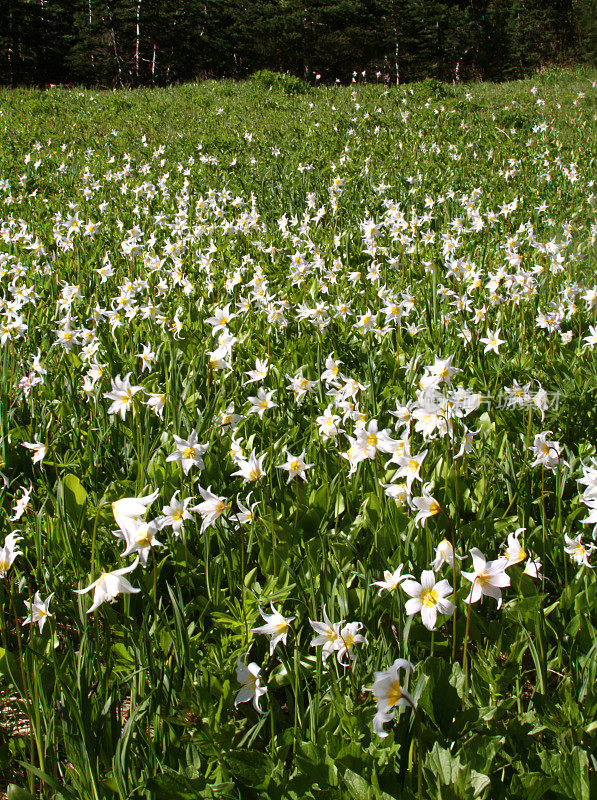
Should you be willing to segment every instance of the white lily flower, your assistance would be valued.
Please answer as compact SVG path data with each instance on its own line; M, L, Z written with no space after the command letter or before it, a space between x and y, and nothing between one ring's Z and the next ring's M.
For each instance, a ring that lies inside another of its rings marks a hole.
M507 560L503 558L488 563L479 549L475 547L470 550L473 561L473 572L462 572L462 576L472 583L471 591L464 602L475 603L485 594L497 600L497 607L501 608L502 600L501 589L510 586L510 578L505 571Z
M22 623L23 626L34 623L38 624L40 633L42 633L45 623L48 617L53 616L48 610L49 604L55 593L51 593L43 602L41 598L39 591L37 591L32 602L24 600L24 603L27 607L29 615Z
M370 586L376 586L380 587L378 594L378 597L382 592L385 589L389 591L395 591L401 582L409 578L413 578L413 576L409 574L402 575L402 571L405 566L401 563L393 573L388 570L385 570L383 576L383 580L373 582Z
M199 487L200 494L203 498L203 502L189 509L194 512L198 512L202 517L202 521L201 532L214 523L219 517L223 515L226 509L225 497L221 497L216 495L211 492L211 486L206 490Z
M123 498L112 503L112 509L115 521L121 531L126 535L133 536L140 518L144 516L149 506L157 498L159 491L157 488L153 493L142 497L131 497Z
M424 626L429 630L434 630L438 612L447 615L453 615L455 608L454 604L445 598L454 591L447 580L435 581L435 573L431 570L424 570L422 574L420 583L415 580L405 580L400 587L412 598L405 603L405 613L410 616L420 613Z
M42 462L46 455L48 449L46 445L38 441L37 436L34 436L34 443L24 442L23 441L22 446L32 451L33 451L32 462L34 464Z
M374 672L375 681L369 690L373 693L377 708L377 712L373 720L373 727L376 734L381 738L387 737L388 733L384 731L383 725L394 719L396 707L408 705L414 708L415 704L414 698L402 687L398 675L398 670L403 669L410 673L413 669L413 665L408 661L400 658L395 660L391 667L384 671L378 671Z
M253 662L245 665L241 658L237 658L236 677L241 686L235 698L234 704L237 706L243 702L252 701L256 711L261 714L266 713L259 707L259 698L267 693L267 687L260 685L259 675L261 668Z
M102 572L99 578L87 587L83 589L73 590L77 593L82 595L94 589L93 605L88 609L87 614L91 613L100 606L103 602L111 602L120 594L125 593L139 593L141 589L135 588L123 576L135 570L139 563L138 557L130 566L106 573Z
M296 618L294 616L286 618L276 610L272 604L270 604L272 615L265 614L260 607L260 613L266 624L256 628L251 629L252 632L265 634L271 637L270 642L270 657L273 653L275 648L279 642L286 644L287 635L290 627L290 623Z

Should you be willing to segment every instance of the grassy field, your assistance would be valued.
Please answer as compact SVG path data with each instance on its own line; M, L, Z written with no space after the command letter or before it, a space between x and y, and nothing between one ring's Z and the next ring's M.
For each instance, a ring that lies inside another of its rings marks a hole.
M597 443L596 74L559 70L510 84L318 87L264 73L242 84L208 82L157 91L0 90L0 332L2 380L0 387L0 691L0 765L11 800L39 797L72 800L235 798L246 800L503 800L588 800L597 795L597 621L596 617Z

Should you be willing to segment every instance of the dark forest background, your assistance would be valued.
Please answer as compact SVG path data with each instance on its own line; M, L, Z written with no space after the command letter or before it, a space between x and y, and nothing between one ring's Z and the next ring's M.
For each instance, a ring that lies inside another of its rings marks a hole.
M67 0L0 0L0 83L9 85L75 83L109 87L165 84L208 77L243 78L260 69L287 72L310 82L352 81L354 71L370 80L384 80L393 84L430 77L446 80L514 78L548 64L594 61L596 49L595 27L597 0L347 0Z

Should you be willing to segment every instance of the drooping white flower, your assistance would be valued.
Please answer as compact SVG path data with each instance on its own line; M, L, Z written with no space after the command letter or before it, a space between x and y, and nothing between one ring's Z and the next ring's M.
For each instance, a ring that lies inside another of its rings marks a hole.
M189 509L194 512L198 512L202 518L201 533L209 526L214 524L216 520L222 516L226 510L226 498L215 495L211 491L211 485L205 490L199 486L199 491L204 501Z
M42 462L46 455L48 449L46 445L38 441L37 436L34 436L34 443L27 442L23 442L22 446L32 451L33 451L32 462L34 464Z
M519 542L519 537L527 528L519 528L515 531L510 533L507 540L507 548L505 556L507 561L507 567L517 564L525 560L527 554Z
M266 624L251 629L252 632L264 634L270 636L270 657L273 653L275 648L279 642L286 644L287 635L290 628L290 624L296 617L286 618L274 608L273 604L270 604L272 614L267 614L260 608L260 613Z
M247 665L244 664L241 658L237 658L236 677L241 686L235 698L234 704L237 706L241 703L251 701L256 711L261 714L266 713L259 707L259 698L267 693L267 686L261 686L259 676L261 669L258 665L252 662Z
M322 646L322 661L324 665L327 659L337 648L341 628L344 623L344 619L336 623L332 623L327 614L325 606L323 607L323 622L321 622L309 619L309 623L317 635L312 640L310 646L315 647Z
M138 523L145 514L149 506L157 497L159 493L158 488L152 493L142 497L129 497L114 501L111 505L115 521L119 528L125 535L133 535Z
M257 358L255 364L255 369L245 372L249 379L246 382L246 384L264 380L268 373L269 369L268 362L269 360L267 355L265 359L261 359Z
M265 411L278 405L271 399L275 393L275 389L267 392L261 387L260 387L256 396L249 397L248 399L251 405L248 413L257 413L261 419Z
M476 603L484 594L493 598L497 601L497 607L501 608L502 600L501 589L510 586L510 578L505 571L508 562L504 557L488 563L479 549L475 547L470 550L473 561L473 572L462 572L462 576L472 583L471 591L464 601L468 603Z
M378 595L380 595L384 589L390 591L395 591L398 587L400 583L408 578L412 578L413 576L409 574L402 575L402 571L405 567L401 563L393 573L388 570L384 570L383 580L373 582L370 586L376 586L380 587L379 590Z
M336 640L337 661L343 666L349 666L348 662L343 661L343 657L347 654L350 660L354 660L355 656L354 649L354 644L368 644L367 639L357 631L362 629L362 623L358 622L351 622L344 625L340 630L338 640Z
M377 712L373 720L373 727L376 734L381 738L387 737L388 733L383 729L383 725L394 719L397 707L407 705L414 708L415 704L414 698L403 688L400 682L398 670L403 669L410 673L413 669L412 663L404 659L397 658L387 670L374 672L374 682L370 689L376 702Z
M255 482L265 475L263 468L263 462L265 458L265 453L258 457L257 457L254 451L252 451L248 460L244 459L237 459L237 465L239 468L237 471L232 473L232 476L239 476L243 478L245 482Z
M24 626L29 624L38 623L40 633L42 633L47 618L53 616L49 611L49 604L55 593L51 593L45 600L42 601L39 591L36 591L34 598L32 602L25 600L23 602L27 607L29 614L22 624Z
M435 556L434 560L429 564L436 573L445 562L451 567L454 567L454 550L452 544L447 539L443 539L436 547ZM456 556L457 558L461 558L461 556Z
M255 514L254 510L259 503L259 501L250 504L251 493L250 492L246 499L247 505L246 507L237 496L236 502L239 510L238 513L234 513L234 519L241 525L251 524L255 518Z
M82 595L94 589L93 605L88 609L87 614L91 613L99 607L103 602L112 602L119 594L128 593L128 594L141 592L139 588L134 588L124 576L138 567L139 559L138 557L131 565L111 572L106 573L102 572L99 578L87 587L82 589L73 590L77 593Z
M13 522L18 521L23 516L30 505L30 501L32 490L32 485L28 488L21 486L20 488L22 493L21 496L16 498L14 504L13 513L8 519Z
M556 470L560 462L560 443L556 441L552 441L547 438L551 431L546 431L535 435L533 445L533 452L535 456L535 460L531 466L533 467L541 465L553 471Z
M5 537L3 546L0 550L0 578L5 578L12 564L18 555L22 555L22 551L17 548L17 542L22 540L23 537L17 535L19 531L14 531Z
M415 525L417 526L424 523L428 518L435 515L440 512L441 508L438 502L430 495L430 483L425 483L422 489L423 493L421 497L416 497L412 498L412 504L417 510L417 514L415 518Z
M119 375L111 381L112 385L111 391L102 395L107 399L113 400L108 410L108 414L120 414L122 419L125 419L126 413L132 405L132 401L135 394L143 389L141 386L131 386L130 381L130 376L130 372L122 379Z
M113 532L117 537L124 540L126 544L126 549L120 556L124 558L135 553L136 553L141 564L145 569L152 548L165 546L156 539L156 534L160 529L160 523L156 520L149 522L141 519L130 524L125 532L119 530Z
M582 534L579 534L573 539L569 537L565 533L565 545L564 549L567 554L570 555L576 564L593 568L591 564L589 564L588 559L595 549L597 549L594 545L582 543Z
M162 419L165 405L166 397L166 393L147 393L148 398L146 402L147 406L153 409L154 413Z
M184 522L193 518L187 509L187 507L193 498L185 498L181 500L178 499L179 490L176 490L172 496L169 504L163 507L160 519L160 528L170 526L176 536L180 535L184 528Z

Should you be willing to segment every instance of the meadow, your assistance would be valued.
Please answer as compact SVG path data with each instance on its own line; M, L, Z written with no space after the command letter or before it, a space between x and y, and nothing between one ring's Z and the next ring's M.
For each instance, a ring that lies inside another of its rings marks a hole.
M0 771L10 800L216 799L270 800L589 800L597 795L597 579L597 371L596 74L587 70L560 70L505 84L447 85L431 80L395 88L356 77L352 86L313 87L266 71L243 83L209 82L160 90L0 90L0 523Z

